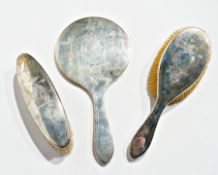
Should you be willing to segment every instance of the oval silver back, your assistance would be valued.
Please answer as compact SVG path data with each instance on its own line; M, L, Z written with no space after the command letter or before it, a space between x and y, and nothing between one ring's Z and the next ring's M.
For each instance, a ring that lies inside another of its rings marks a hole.
M210 42L208 37L204 31L198 28L191 27L185 29L171 41L164 54L159 68L159 87L158 94L159 92L159 97L165 100L170 101L192 86L199 78L206 67L211 55L211 51Z
M32 116L32 117L36 124L40 129L42 133L49 142L54 146L59 148L63 148L68 145L71 140L71 130L66 115L59 98L57 93L50 79L47 74L38 62L31 56L27 54L23 54L18 57L17 62L17 71L16 75L20 88L22 94L25 102Z

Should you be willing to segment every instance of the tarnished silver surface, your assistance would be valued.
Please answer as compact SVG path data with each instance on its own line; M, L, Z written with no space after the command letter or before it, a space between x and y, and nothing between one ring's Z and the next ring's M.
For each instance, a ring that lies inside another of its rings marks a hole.
M198 28L192 28L194 27L185 29L181 34L174 38L174 39L169 45L163 56L159 71L159 85L158 90L159 97L162 100L169 102L191 86L199 77L205 68L210 57L211 52L209 39L205 32Z
M108 86L121 75L121 74L126 68L130 59L130 53L128 37L122 29L118 25L111 21L103 18L95 17L87 17L79 20L69 25L62 33L58 41L55 54L57 66L66 77L82 87L92 96L94 109L94 122L93 145L94 156L99 163L104 165L109 162L113 154L113 141L110 132L103 105L103 95Z
M47 140L56 148L63 149L67 147L70 149L71 139L71 131L66 115L59 98L57 93L51 81L48 76L44 70L36 60L30 55L26 54L23 54L18 57L17 62L17 72L16 74L21 91L25 102L35 122Z
M210 43L208 37L205 32L198 28L190 27L183 30L170 42L163 55L161 60L160 65L158 72L158 93L155 105L151 113L147 119L141 127L133 139L131 146L130 154L134 158L141 156L148 148L152 140L154 132L161 114L165 107L175 98L179 95L187 90L195 84L203 74L210 58L211 52Z

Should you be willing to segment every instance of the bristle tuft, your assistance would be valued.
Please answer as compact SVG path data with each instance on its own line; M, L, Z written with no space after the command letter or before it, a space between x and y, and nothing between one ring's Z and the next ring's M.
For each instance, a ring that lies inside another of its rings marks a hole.
M156 57L155 58L150 70L148 80L148 89L150 94L155 98L157 97L157 89L158 75L158 71L159 65L161 61L162 56L164 52L169 44L178 34L182 32L182 29L175 31L164 43L158 53Z
M69 154L72 150L73 146L73 143L72 138L71 138L66 146L62 148L58 147L55 148L62 154L65 155Z

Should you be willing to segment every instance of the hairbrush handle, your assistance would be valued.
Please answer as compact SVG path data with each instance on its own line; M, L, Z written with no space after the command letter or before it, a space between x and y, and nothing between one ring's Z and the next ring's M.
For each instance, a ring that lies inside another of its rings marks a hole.
M94 111L94 121L93 140L93 150L95 159L97 160L99 164L104 165L108 163L111 159L113 155L114 148L113 141L110 131L109 124L105 114L105 111L103 103L103 95L98 93L97 95L93 95Z
M144 154L149 147L151 143L157 125L162 112L164 109L165 107L166 106L160 103L156 103L156 104L152 111L146 120L137 132L134 137L131 143L130 152L131 157L134 158L134 159L139 157Z

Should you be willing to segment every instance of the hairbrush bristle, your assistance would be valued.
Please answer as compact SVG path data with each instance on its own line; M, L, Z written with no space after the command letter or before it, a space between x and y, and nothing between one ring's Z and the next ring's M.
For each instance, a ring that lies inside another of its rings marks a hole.
M161 60L164 53L167 48L172 40L178 35L186 29L188 28L183 28L176 31L172 34L170 36L164 43L155 58L150 70L148 80L148 86L149 92L156 100L157 95L158 83L158 72ZM171 105L179 102L186 98L197 86L199 83L207 67L207 64L197 80L186 90L179 95L170 102L169 105Z
M68 143L65 147L61 148L59 147L55 147L55 149L57 149L61 154L65 155L69 154L72 150L73 146L73 141L71 137Z

